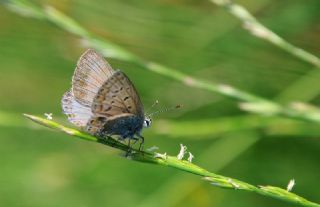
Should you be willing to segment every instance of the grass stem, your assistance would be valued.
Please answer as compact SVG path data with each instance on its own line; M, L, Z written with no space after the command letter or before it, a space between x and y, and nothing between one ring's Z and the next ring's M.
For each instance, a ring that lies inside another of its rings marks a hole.
M320 207L320 204L315 203L307 200L291 192L289 192L284 189L272 186L261 186L257 187L242 181L213 173L192 163L185 160L181 160L174 156L171 156L164 154L164 156L157 156L160 153L135 150L133 149L128 158L136 161L155 164L174 168L178 170L194 174L202 177L206 181L210 182L214 186L236 190L242 190L256 193L265 196L270 197L288 202L297 204L301 206L312 207ZM26 114L24 116L37 123L55 130L63 132L69 135L89 141L100 143L108 146L116 148L125 152L129 150L128 146L116 140L111 138L104 141L99 141L100 139L75 129L69 128L50 120L35 116Z

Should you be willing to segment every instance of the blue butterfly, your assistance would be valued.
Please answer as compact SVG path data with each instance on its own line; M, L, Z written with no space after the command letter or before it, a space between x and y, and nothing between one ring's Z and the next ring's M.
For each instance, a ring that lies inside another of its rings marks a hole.
M132 139L137 140L141 139L141 145L145 141L141 134L142 128L151 126L151 117L145 116L143 106L137 91L132 83L126 75L119 70L114 70L102 56L93 49L89 49L79 58L72 80L72 88L63 95L62 102L63 111L68 117L69 121L87 132L97 137L104 138L114 135L118 135L120 139Z

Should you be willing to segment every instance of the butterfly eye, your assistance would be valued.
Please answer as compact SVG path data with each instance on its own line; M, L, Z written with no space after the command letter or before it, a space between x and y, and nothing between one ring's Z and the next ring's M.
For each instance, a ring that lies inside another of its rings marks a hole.
M147 128L148 127L150 127L151 123L151 119L146 118L144 121L144 125L143 126Z

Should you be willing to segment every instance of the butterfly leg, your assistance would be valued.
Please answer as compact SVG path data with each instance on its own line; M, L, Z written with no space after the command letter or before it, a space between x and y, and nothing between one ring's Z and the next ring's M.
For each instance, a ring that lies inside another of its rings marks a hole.
M135 145L139 139L140 138L132 137L134 138L130 138L134 140L133 144L131 145Z
M144 142L144 137L142 135L138 134L139 139L141 139L141 141L139 147L139 151L142 151L143 150Z
M125 157L128 157L130 154L132 150L131 145L130 139L131 140L129 137L128 142L128 149L125 155Z

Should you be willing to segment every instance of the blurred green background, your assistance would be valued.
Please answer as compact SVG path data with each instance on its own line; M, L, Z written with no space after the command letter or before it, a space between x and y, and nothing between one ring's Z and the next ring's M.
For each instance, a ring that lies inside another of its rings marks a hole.
M42 116L52 111L54 120L69 125L61 111L60 100L63 93L70 88L71 78L78 58L85 49L82 40L48 22L21 16L0 5L0 202L0 206L47 206L51 207L62 206L221 206L293 206L286 203L254 194L216 188L194 176L168 168L132 162L120 156L118 151L101 145L72 138L64 134L53 132L24 119L21 114L28 113ZM29 1L39 6L51 5L72 18L93 33L123 47L142 58L169 66L192 76L213 82L227 84L263 97L285 103L298 100L320 105L320 75L313 75L317 69L260 39L255 38L243 30L240 22L224 10L206 0L144 0L136 1L114 0L59 0ZM270 117L262 117L239 110L237 101L199 89L192 88L129 63L108 58L114 68L121 68L135 84L146 108L158 99L161 106L184 105L183 109L162 114L155 118L152 127L143 131L146 138L146 147L159 146L159 151L174 155L179 153L179 143L184 143L195 156L194 163L214 172L258 185L273 185L285 188L290 179L295 178L297 183L294 192L315 202L320 202L319 126L313 123L306 123ZM292 43L316 55L320 55L320 0L258 0L235 1L243 5L265 25ZM299 85L298 89L291 87L304 77L309 77L308 81Z

